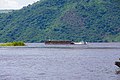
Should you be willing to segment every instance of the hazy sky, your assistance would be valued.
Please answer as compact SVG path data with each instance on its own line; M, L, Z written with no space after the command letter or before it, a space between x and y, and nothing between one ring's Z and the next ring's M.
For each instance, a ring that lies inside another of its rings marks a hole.
M40 1L38 0L0 0L0 9L19 9L23 7L24 6L28 6L26 5L31 4L37 1Z

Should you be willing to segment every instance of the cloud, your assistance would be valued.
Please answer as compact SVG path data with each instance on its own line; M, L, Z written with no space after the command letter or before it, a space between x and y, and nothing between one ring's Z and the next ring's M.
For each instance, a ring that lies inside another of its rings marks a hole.
M17 1L15 0L0 0L0 9L17 9L21 8L21 7Z
M40 1L38 0L0 0L0 9L19 9L23 7L24 6L28 6L26 5L31 4L37 1Z

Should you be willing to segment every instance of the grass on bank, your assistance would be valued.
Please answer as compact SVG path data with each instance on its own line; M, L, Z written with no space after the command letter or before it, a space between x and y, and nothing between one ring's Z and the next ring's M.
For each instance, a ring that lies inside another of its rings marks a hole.
M18 41L20 42L9 42L1 44L0 45L1 46L25 46L24 42Z

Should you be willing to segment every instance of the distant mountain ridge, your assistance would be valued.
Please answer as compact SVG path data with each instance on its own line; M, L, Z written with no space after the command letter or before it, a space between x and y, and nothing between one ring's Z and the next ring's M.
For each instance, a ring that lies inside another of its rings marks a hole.
M23 8L17 11L14 11L7 14L0 14L0 42L18 41L33 42L40 42L48 40L64 40L79 41L84 40L82 41L95 42L119 42L120 40L120 0L42 0L37 2L32 5L28 5L27 7L23 7Z
M14 11L12 10L0 10L0 13L8 13Z

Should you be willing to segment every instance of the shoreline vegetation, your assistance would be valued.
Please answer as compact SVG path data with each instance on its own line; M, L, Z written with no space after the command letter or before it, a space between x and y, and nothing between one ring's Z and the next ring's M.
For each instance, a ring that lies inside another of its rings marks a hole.
M17 41L19 42L9 42L0 44L0 46L25 46L25 43L21 41Z

